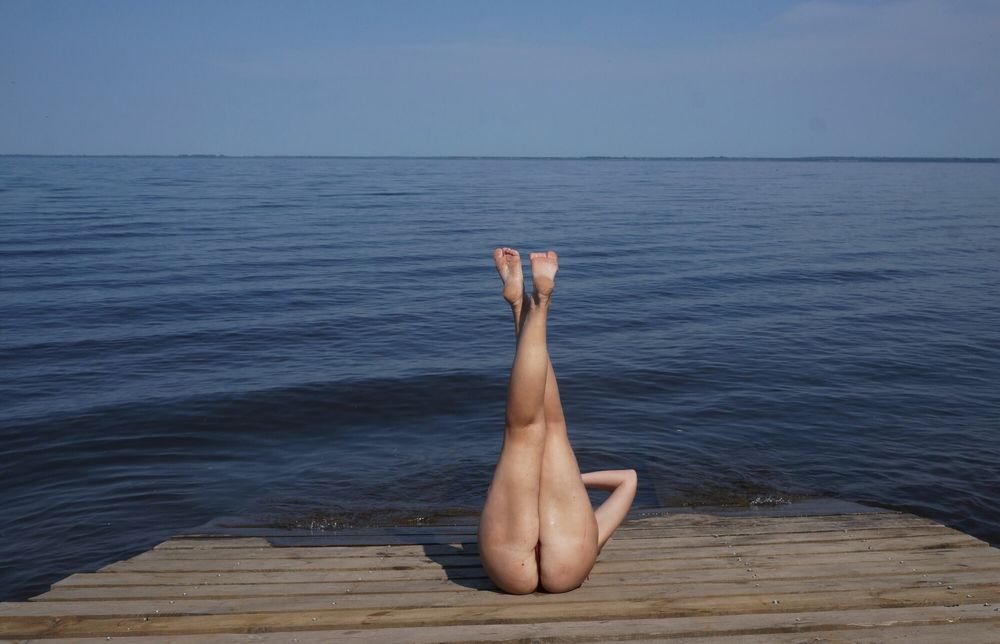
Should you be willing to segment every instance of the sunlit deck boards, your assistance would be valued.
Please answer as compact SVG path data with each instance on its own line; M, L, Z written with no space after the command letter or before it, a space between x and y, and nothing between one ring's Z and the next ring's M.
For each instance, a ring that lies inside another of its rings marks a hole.
M681 642L1000 642L1000 550L954 530L914 516L835 503L815 515L817 505L785 507L776 512L659 515L629 520L605 549L589 581L580 589L563 595L510 596L496 592L478 565L473 524L323 532L214 527L211 534L180 535L142 554L91 573L72 575L29 602L0 604L0 637L12 641L112 641L152 644L218 642L422 642L540 640L549 638L570 641L658 640Z

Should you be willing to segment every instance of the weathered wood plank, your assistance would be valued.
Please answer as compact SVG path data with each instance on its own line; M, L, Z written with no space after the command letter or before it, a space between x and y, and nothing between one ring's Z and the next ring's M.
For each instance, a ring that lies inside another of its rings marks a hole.
M113 616L103 615L57 614L39 615L9 614L7 606L2 606L5 616L0 622L0 637L79 636L99 636L108 632L146 634L183 634L307 629L312 628L372 628L421 626L429 624L456 625L497 623L590 620L656 617L827 610L834 605L840 610L948 605L967 603L996 603L1000 597L1000 583L988 586L970 586L947 591L940 587L831 592L709 597L661 597L624 601L585 602L581 601L534 601L547 595L533 595L530 602L523 597L488 606L451 606L389 609L339 608L333 606L326 610L299 610L295 612L239 612L223 614L169 614L166 602L160 613L144 616L119 612ZM50 608L57 603L27 603L17 605L20 612L34 606ZM962 599L968 593L974 598Z
M181 539L194 537L203 538L215 535L223 537L265 537L272 534L285 535L307 535L321 534L333 536L342 535L362 536L440 534L476 534L477 526L473 524L465 525L419 525L374 527L316 528L291 528L263 525L245 525L233 526L221 525L216 528L217 532L205 533L191 532L183 533L175 538Z
M191 594L186 591L172 595L145 596L139 591L129 593L90 589L92 596L80 598L63 597L32 603L34 614L53 614L38 606L49 604L57 605L52 611L64 611L69 614L105 614L111 609L145 614L152 607L164 608L167 598L170 612L238 612L266 606L273 611L283 605L298 610L324 609L335 605L341 608L388 608L434 606L475 606L517 601L513 597L497 592L475 592L453 583L434 589L411 582L397 585L391 593L354 592L344 585L316 585L309 594L297 587L286 593L287 585L228 586L236 595L207 595ZM612 586L586 584L571 595L545 595L539 600L556 603L570 601L612 601L681 596L685 597L741 595L776 595L800 592L828 592L864 589L868 591L931 587L964 588L1000 583L1000 570L991 576L977 572L953 573L931 577L913 573L878 577L795 580L754 580L750 578L709 581L678 582L671 580L648 580ZM81 600L89 602L89 612L77 612Z
M451 579L442 576L436 579L409 578L391 579L370 579L362 581L319 581L256 579L252 576L245 576L242 583L195 583L179 578L175 584L155 583L171 580L151 579L132 579L134 583L113 585L107 583L88 585L85 580L73 585L59 585L33 599L47 601L70 599L96 599L116 597L135 598L226 597L342 593L384 593L450 590L461 588L493 589L493 583L483 575L478 577ZM933 582L944 580L945 575L968 572L974 569L967 564L949 564L901 566L887 562L861 565L828 565L821 568L805 565L770 568L755 568L752 574L740 566L715 570L679 571L666 575L656 572L593 574L586 583L587 587L678 583L704 583L779 580L799 580L806 581L847 578L858 580L867 577L918 574ZM974 567L976 575L1000 575L1000 562L990 568Z
M813 631L806 634L808 641L829 644L858 644L859 638L865 642L876 642L880 644L889 644L893 642L902 642L908 644L942 644L942 642L961 642L965 644L995 644L997 640L996 629L1000 628L1000 623L969 623L967 624L944 624L920 626L886 626L859 632L855 629L847 630ZM803 634L784 633L776 634L764 634L719 638L719 644L802 644ZM673 644L691 644L705 641L701 638L683 638ZM643 640L636 640L638 644Z
M154 546L154 549L180 549L185 550L190 549L197 550L217 548L245 548L270 547L271 543L266 538L260 537L212 538L191 538L175 537Z
M156 569L159 562L189 562L198 566L208 562L227 568L234 562L265 562L274 560L303 561L328 561L329 569L364 569L397 565L414 566L438 564L443 567L479 566L478 553L458 548L423 555L419 550L405 550L401 548L376 549L358 553L354 558L341 553L329 557L323 548L309 548L289 551L278 549L212 551L196 557L172 557L148 552L125 561L138 567ZM798 550L770 551L735 545L719 546L727 550L707 555L747 557L766 554L814 554L820 552L851 552L861 550L877 552L895 550L899 547L883 547L889 538L870 540L840 540L825 542L804 542L817 547L808 549L802 544L794 544ZM680 549L663 547L648 550L610 548L601 553L599 560L603 562L684 558L684 552L694 552L697 559L706 556L703 549ZM972 547L987 547L983 543L971 540L965 542L960 535L947 548ZM943 544L941 540L933 540L930 544ZM215 553L220 556L208 556Z
M984 601L1000 592L1000 574L989 578L973 573L951 575L939 582L912 575L886 578L775 581L698 584L657 584L602 587L584 585L571 594L536 593L530 600L498 591L469 592L465 589L437 592L416 592L370 595L352 593L317 595L246 597L221 599L185 597L173 600L123 599L100 601L26 602L0 604L0 616L101 616L166 614L205 615L236 613L323 611L362 608L406 609L425 608L457 608L521 605L526 609L583 602L610 602L670 600L688 602L733 600L734 605L748 599L771 602L795 595L825 596L835 598L848 593L866 593L871 596L912 591L924 591L945 601L958 603L979 597Z
M145 559L167 558L176 559L251 558L275 558L385 556L440 554L453 554L460 544L449 544L378 546L330 546L308 544L300 546L284 546L274 547L264 538L249 538L247 543L240 543L241 539L227 540L227 544L213 544L208 547L184 547L173 545L173 541L163 542L141 556ZM894 537L945 535L970 537L952 529L938 526L933 528L870 528L803 533L775 533L718 537L711 535L657 538L638 540L610 540L603 551L603 557L622 551L652 548L683 548L722 544L727 546L790 543L800 543L880 539ZM460 547L464 554L478 554L478 544L472 543Z
M922 572L935 569L992 568L1000 564L1000 553L997 549L975 548L950 549L880 552L839 553L796 558L792 563L784 556L756 557L752 559L732 557L689 561L675 560L644 562L640 565L623 566L614 562L599 562L590 576L592 580L601 575L629 575L647 573L678 575L686 572L702 573L720 569L741 570L752 566L753 574L774 575L787 571L792 574L804 567L814 570L817 577L839 570L858 570L865 566L878 565L897 566L901 569L918 568ZM254 572L235 570L220 572L151 572L89 573L73 575L54 584L53 588L75 585L186 584L248 583L345 582L374 580L483 578L486 574L479 568L419 568L399 570L379 570L262 571Z
M675 642L690 636L745 637L769 634L793 635L801 641L809 641L813 634L834 631L841 637L859 638L894 627L905 628L928 626L971 626L973 635L982 630L988 632L996 626L996 614L991 607L973 604L950 607L893 608L858 610L779 613L689 617L546 622L531 624L499 624L346 630L314 630L208 635L154 635L135 637L114 635L113 641L124 644L240 644L247 642L262 644L287 644L294 641L304 644L326 644L330 642L379 642L383 644L429 644L455 642L495 642L528 640L551 641L605 641L638 637L668 638ZM102 638L30 640L52 644L96 644L107 641Z
M719 536L756 534L810 532L834 530L895 527L942 529L947 527L928 520L907 515L863 515L859 517L815 517L808 519L793 518L784 520L764 519L746 519L718 524L708 523L702 526L640 525L629 525L616 531L615 535L625 539L647 537L651 535L657 537L715 535Z
M903 529L824 533L818 536L778 535L758 535L730 540L711 537L697 537L633 540L625 542L610 541L601 554L603 560L649 558L650 552L676 552L680 555L692 551L684 549L710 546L735 548L758 545L841 543L861 543L869 545L893 538L946 536L967 541L970 546L984 546L988 545L954 530L940 531L910 531ZM406 556L458 555L479 556L476 544L456 545L350 546L313 546L272 548L268 547L152 550L132 558L131 561L179 560L262 559L356 558L361 557L394 558Z
M433 557L366 557L348 558L340 557L298 558L184 559L164 558L146 553L129 560L113 563L100 570L107 572L205 571L244 570L334 570L338 569L353 570L406 567L413 568L428 566L478 566L478 557L474 555L437 555ZM876 552L919 549L972 548L989 549L986 543L958 533L954 535L885 538L876 540L772 544L736 547L727 546L699 547L671 550L630 551L637 556L627 557L622 552L616 561L661 561L675 559L686 561L698 559L737 556L747 557L775 555L796 556L831 553L867 551Z
M724 529L738 529L748 526L847 524L858 526L865 525L880 525L885 523L904 522L915 525L922 524L936 524L931 520L905 513L887 512L874 514L852 514L802 517L772 517L768 516L730 517L707 515L681 515L654 517L626 523L621 527L626 530L661 529L690 529L703 530L710 527L718 527Z

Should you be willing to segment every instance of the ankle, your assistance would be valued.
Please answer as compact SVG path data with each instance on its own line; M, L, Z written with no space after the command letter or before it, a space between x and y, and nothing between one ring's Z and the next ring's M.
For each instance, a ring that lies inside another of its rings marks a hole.
M551 293L541 293L534 291L530 299L532 308L541 308L548 309L551 301Z

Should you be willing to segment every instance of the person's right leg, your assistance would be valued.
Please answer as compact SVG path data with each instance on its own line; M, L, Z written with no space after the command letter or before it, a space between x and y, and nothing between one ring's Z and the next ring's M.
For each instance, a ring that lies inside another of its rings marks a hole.
M598 555L598 524L573 451L569 442L566 423L550 423L546 424L546 433L539 493L540 584L548 592L565 592L579 587L590 573Z
M539 541L539 499L542 459L546 432L543 404L548 361L546 342L546 321L551 291L554 284L555 267L544 266L534 275L535 293L527 303L509 383L503 446L480 520L479 535L480 559L488 575L502 590L520 594L532 592L538 588L539 574L534 549ZM520 263L516 253L512 256L498 258L498 269L503 261L510 279L520 279Z
M548 359L543 404L546 429L539 490L539 502L540 580L542 587L551 592L561 592L578 587L590 571L598 553L598 525L574 454L568 439L568 433L554 370L550 359ZM505 253L497 257L499 270L504 281L504 297L512 307L516 335L520 335L525 313L531 305L523 291L523 282L505 278L506 265L502 257L517 257L517 252L510 249L498 249ZM545 254L547 261L556 262L555 253L544 254L532 253L532 259Z
M564 592L578 587L586 578L592 568L598 553L598 525L575 455L571 447L555 374L550 360L548 364L544 405L546 428L539 496L540 583L548 592Z

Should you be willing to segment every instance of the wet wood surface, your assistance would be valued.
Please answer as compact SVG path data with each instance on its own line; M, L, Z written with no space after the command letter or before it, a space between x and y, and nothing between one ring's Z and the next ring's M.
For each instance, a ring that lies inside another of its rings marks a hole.
M177 536L141 554L93 572L70 575L30 601L0 604L1 641L170 643L299 642L640 641L705 642L1000 642L1000 551L968 535L916 516L837 502L756 510L730 511L654 511L629 519L606 546L587 583L570 593L512 596L497 591L478 565L474 518L452 518L448 524L341 530L286 529L223 521Z

